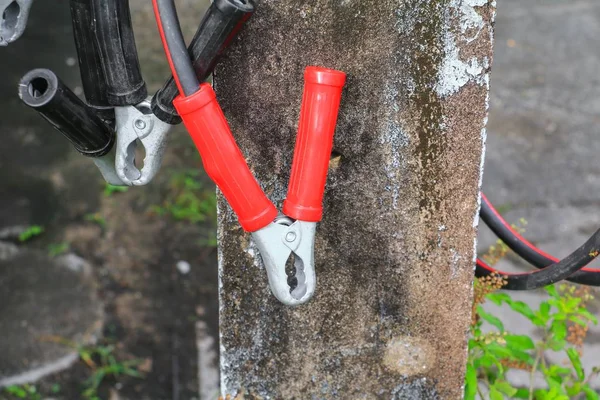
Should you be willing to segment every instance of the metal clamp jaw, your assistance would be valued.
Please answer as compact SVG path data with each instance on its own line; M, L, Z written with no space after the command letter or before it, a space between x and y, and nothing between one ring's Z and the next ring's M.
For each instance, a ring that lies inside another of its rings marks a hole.
M121 181L128 186L142 186L150 182L159 171L167 144L168 134L172 126L158 119L150 110L150 98L134 106L119 107L115 108L117 138L115 159L116 172ZM144 148L146 154L141 170L135 166L135 153L139 141Z
M33 0L0 0L0 46L5 46L17 40L24 32L26 28L30 10Z
M284 304L291 306L304 304L313 296L316 286L316 275L314 265L314 242L316 226L314 222L297 221L293 222L289 217L280 216L271 224L251 234L255 243L258 248L267 272L270 288L275 297ZM292 258L295 270L293 277L287 273L286 266Z
M105 181L109 184L115 186L127 186L120 178L117 173L115 167L115 147L113 146L109 153L101 157L93 158L93 161L100 172Z

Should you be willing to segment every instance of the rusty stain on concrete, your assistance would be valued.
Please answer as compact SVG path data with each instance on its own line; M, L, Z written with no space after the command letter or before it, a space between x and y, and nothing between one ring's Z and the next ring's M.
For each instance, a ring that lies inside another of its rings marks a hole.
M219 199L221 366L223 395L244 393L259 398L289 399L404 398L461 398L470 312L476 220L486 122L494 4L486 0L366 0L259 0L258 10L215 73L216 92L235 136L262 187L277 206L281 206L287 190L302 91L302 75L305 65L321 65L346 71L348 75L334 146L336 167L330 169L324 203L325 216L317 231L316 250L318 289L310 304L294 309L282 306L271 296L260 257L223 198Z

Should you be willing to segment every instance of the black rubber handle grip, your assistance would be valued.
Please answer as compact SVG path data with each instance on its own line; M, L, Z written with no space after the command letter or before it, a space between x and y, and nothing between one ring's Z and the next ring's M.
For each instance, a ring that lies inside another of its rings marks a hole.
M255 8L252 0L214 0L205 15L199 27L188 48L189 53L197 76L200 81L206 80L213 70L220 56L240 29L245 21L251 16ZM173 105L173 101L179 92L172 76L154 96L152 100L152 112L165 123L174 124L180 123L181 119L178 115Z
M94 109L87 105L72 92L52 71L45 69L36 69L27 73L21 80L19 84L19 95L23 103L35 110L67 138L80 153L89 157L99 157L109 153L115 141L115 133L100 118Z
M102 61L100 51L96 42L94 33L91 28L94 20L92 4L89 0L70 0L70 6L72 21L74 38L78 56L81 78L85 97L87 101L91 106L100 108L105 107L111 107L108 98L108 89L102 66Z
M147 89L142 76L136 47L129 6L129 0L91 0L93 10L94 20L92 27L99 48L101 62L107 87L108 103L113 106L124 106L137 104L147 97Z

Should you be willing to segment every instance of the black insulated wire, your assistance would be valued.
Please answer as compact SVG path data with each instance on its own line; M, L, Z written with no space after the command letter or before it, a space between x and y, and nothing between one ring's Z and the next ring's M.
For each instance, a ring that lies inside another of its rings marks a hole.
M173 0L156 0L157 9L164 34L165 45L172 61L174 72L177 77L183 91L182 95L187 96L191 95L199 90L200 83L195 73L184 39L179 22L175 5Z
M590 237L587 242L564 259L545 268L537 271L519 274L508 274L494 269L490 267L484 268L480 262L477 263L476 270L476 276L481 277L490 275L496 273L504 277L507 283L501 289L514 290L533 290L556 283L569 277L581 269L595 259L600 253L600 229Z
M485 223L499 239L518 255L531 265L539 269L543 269L552 265L559 261L555 258L551 258L529 243L523 240L521 236L515 233L508 223L502 218L485 196L482 196L482 202L480 216ZM600 286L600 271L588 270L581 270L568 277L568 281L575 283L592 286Z
M538 268L544 268L558 261L549 258L535 251L525 244L509 229L503 223L503 221L498 218L485 198L482 198L480 216L485 223L499 239L500 239L512 250L524 259L529 263Z
M212 72L220 57L239 32L245 23L253 13L255 9L253 2L249 0L242 1L238 0L213 0L188 46L188 50L197 78L201 81L205 81ZM166 123L174 125L179 124L181 120L174 107L173 101L180 92L174 78L170 78L152 98L152 110L155 116Z

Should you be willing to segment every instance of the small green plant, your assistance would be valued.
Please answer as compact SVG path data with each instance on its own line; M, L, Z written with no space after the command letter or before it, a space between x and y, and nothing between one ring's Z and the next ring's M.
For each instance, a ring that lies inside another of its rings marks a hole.
M170 191L162 205L152 206L151 211L161 216L168 215L177 220L186 221L192 223L196 223L214 219L216 215L216 193L212 188L207 190L199 179L199 171L192 170L188 170L174 174L170 182Z
M50 391L52 394L56 394L60 393L61 389L61 385L57 383L56 383L51 386Z
M59 243L56 243L48 245L48 253L50 257L56 257L65 253L70 249L70 244L67 242L63 242Z
M600 373L600 368L594 368L590 371L585 371L580 360L580 351L589 323L597 324L597 318L586 309L587 303L593 299L589 288L565 284L545 288L549 298L541 303L538 309L533 309L526 303L512 299L507 293L497 291L502 285L503 277L496 276L491 278L481 278L475 281L474 317L472 322L465 387L465 399L475 399L479 393L480 398L498 400L508 398L544 400L568 400L575 399L598 400L600 396L590 387L590 381ZM541 340L536 343L528 336L512 334L506 331L502 322L499 318L486 312L481 305L486 299L498 305L506 304L513 311L527 318L532 324L543 332ZM513 387L506 378L506 373L512 369L528 371L530 378L529 387ZM565 357L565 364L556 365L548 362L546 356L550 352L562 353ZM541 388L534 386L536 376L543 377L547 387ZM483 320L494 327L495 331L484 333L482 329Z
M86 221L94 223L101 227L103 229L107 228L106 227L106 219L103 217L98 213L92 213L84 215L84 218Z
M118 360L114 353L115 346L111 345L100 345L90 346L80 345L70 340L56 336L43 337L42 341L57 343L75 349L79 356L79 358L92 372L89 378L85 380L82 394L82 398L86 400L101 400L98 394L98 391L103 381L107 378L131 377L138 378L142 378L145 376L138 370L141 360L132 360L122 361ZM55 390L60 391L60 385ZM55 388L53 387L53 394Z
M506 284L506 277L494 274L490 276L475 279L470 341L468 345L468 359L465 383L465 399L471 400L476 398L498 400L509 398L536 400L568 400L573 399L600 400L600 396L591 388L590 383L600 372L597 367L586 373L579 358L590 323L597 324L596 318L585 308L593 298L590 287L564 284L545 287L548 297L535 311L525 302L514 300L508 293L498 291ZM488 300L498 305L507 305L512 311L522 315L542 333L542 340L536 343L528 336L516 335L506 331L501 319L485 311L481 305ZM501 240L482 257L492 266L505 256L510 250ZM506 375L509 370L527 371L530 378L528 387L515 387L508 382ZM564 363L560 365L549 364L546 355L551 352L565 355ZM535 377L543 377L546 383L544 388L535 387ZM528 221L521 219L518 226L512 225L516 230L522 233ZM485 320L495 331L483 332L482 325Z
M35 400L41 400L42 398L41 394L38 393L37 388L33 385L27 384L22 385L15 385L9 386L4 389L4 393L10 395L14 398L18 399Z
M28 227L24 230L24 231L19 234L19 238L18 238L20 242L26 242L40 235L44 232L44 228L42 226L38 225L33 225Z
M82 361L88 365L93 372L91 376L85 382L86 387L82 394L83 398L87 400L101 400L98 396L98 390L104 379L108 377L117 378L125 376L139 378L143 378L143 374L136 368L141 362L138 360L118 361L114 355L114 346L79 347L79 355Z
M108 197L115 193L120 193L127 192L129 188L130 187L124 186L118 186L112 185L108 183L105 183L105 186L103 191L104 195L104 196Z

